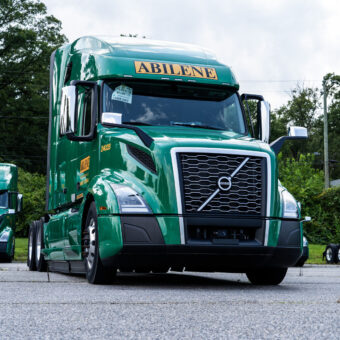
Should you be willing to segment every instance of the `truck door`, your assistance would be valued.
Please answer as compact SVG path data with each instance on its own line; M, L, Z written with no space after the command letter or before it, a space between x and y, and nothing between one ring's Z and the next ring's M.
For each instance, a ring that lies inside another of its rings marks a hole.
M95 140L90 141L73 141L73 146L74 152L70 166L71 171L69 183L70 196L71 202L80 203L84 196L90 180L91 160L93 164L93 159L95 144ZM89 135L91 131L92 121L93 118L92 111L94 104L93 92L91 88L82 87L78 86L78 107L77 111L76 136L81 137ZM81 259L81 217L75 209L68 219L65 224L66 237L65 248L65 255L66 259Z

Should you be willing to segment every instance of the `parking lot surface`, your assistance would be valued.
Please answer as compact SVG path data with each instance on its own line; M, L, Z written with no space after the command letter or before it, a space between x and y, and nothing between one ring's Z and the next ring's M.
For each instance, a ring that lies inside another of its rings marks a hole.
M302 268L290 268L286 277L281 285L272 287L251 285L244 274L196 273L142 274L119 274L115 283L110 285L90 285L83 276L74 276L51 273L28 272L25 264L19 263L6 264L2 263L0 267L0 339L78 339L82 338L103 339L276 339L340 339L340 266L306 266Z

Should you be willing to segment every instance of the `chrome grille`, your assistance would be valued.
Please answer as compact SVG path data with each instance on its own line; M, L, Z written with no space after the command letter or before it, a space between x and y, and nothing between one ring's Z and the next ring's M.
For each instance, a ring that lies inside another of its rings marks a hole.
M184 212L189 213L218 213L238 215L261 215L264 211L266 196L266 184L265 180L266 172L266 166L265 159L260 157L226 154L178 153L181 170L182 180L183 204ZM220 190L200 211L202 205L218 188L218 180L223 177L230 176L244 161L248 158L246 162L238 171L231 180L231 186L229 190L225 191Z

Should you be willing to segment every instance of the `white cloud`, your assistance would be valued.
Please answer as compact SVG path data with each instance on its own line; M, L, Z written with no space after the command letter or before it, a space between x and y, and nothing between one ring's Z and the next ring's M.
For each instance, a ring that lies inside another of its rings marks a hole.
M129 0L124 1L110 0L93 1L89 0L43 0L50 12L63 22L63 31L70 41L85 35L118 35L122 33L133 33L155 39L193 43L207 47L215 51L221 61L232 66L240 82L241 90L264 94L275 107L285 103L288 98L287 93L300 80L307 86L320 85L323 76L329 72L340 73L340 29L339 25L340 11L340 2L333 0L277 0L273 1L263 0L241 0L237 1L203 0L199 2L192 0Z

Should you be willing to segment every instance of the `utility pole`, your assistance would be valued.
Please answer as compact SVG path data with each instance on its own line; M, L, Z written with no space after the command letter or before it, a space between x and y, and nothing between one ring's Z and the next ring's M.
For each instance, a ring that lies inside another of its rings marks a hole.
M328 126L327 105L327 94L326 81L327 80L323 79L323 85L324 105L324 163L325 183L325 189L327 189L330 187L329 170L328 146Z

